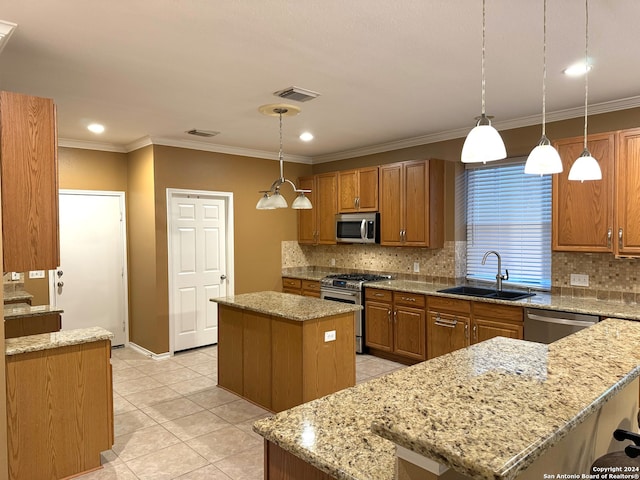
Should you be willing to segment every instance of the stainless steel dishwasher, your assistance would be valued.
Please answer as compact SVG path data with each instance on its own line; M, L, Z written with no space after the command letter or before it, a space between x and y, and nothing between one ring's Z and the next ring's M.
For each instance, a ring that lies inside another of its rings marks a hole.
M599 321L599 317L596 315L581 314L542 309L526 308L524 322L524 339L530 341L548 344L595 324Z

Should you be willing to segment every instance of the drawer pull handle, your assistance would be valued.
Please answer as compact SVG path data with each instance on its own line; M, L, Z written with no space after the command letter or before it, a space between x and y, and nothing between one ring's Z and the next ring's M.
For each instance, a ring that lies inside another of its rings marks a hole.
M378 297L382 297L385 295L381 293L375 293L374 296Z
M412 297L401 297L402 300L407 301L415 302L416 300L416 298Z
M455 328L456 324L457 326L458 321L456 320L448 321L450 320L444 320L438 317L434 323L439 326L451 328Z

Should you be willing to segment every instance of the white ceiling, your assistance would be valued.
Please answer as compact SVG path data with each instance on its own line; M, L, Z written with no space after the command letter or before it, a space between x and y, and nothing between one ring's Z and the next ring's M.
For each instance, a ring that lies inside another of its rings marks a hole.
M258 114L259 105L280 101L272 92L294 85L322 93L320 97L307 103L288 102L302 107L302 114L284 120L284 158L318 162L466 135L480 111L481 0L123 0L97 2L84 0L0 0L0 19L19 24L0 56L0 89L54 98L58 107L59 137L66 141L95 142L99 148L127 151L150 136L157 143L201 142L208 149L259 155L278 150L278 120ZM486 55L487 114L494 115L497 128L539 123L541 107L542 42L542 0L487 0ZM595 112L640 105L639 0L590 0L590 54L594 67L589 76L589 98ZM584 57L584 0L548 0L547 109L553 119L580 116L584 98L584 79L563 76L562 69ZM220 135L206 141L183 133L192 128L220 131ZM100 137L86 130L86 124L96 121L107 127ZM305 144L296 137L305 129L315 134L315 140Z

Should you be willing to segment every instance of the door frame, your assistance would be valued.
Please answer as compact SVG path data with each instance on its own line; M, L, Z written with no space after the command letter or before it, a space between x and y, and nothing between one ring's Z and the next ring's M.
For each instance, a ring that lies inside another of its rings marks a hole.
M171 211L172 200L176 197L181 196L192 196L214 198L222 198L225 202L226 238L226 255L227 295L234 295L234 214L233 192L213 191L167 188L166 193L167 211L166 209L167 227L167 255L168 277L168 295L169 309L168 313L169 321L169 355L173 356L175 347L174 331L175 325L175 316L173 300L174 281L173 280L174 275L172 263L172 254L173 250L172 239L172 231L173 225Z
M124 304L125 339L124 346L129 346L129 302L128 263L127 236L127 225L125 191L89 190L65 189L59 189L58 194L97 196L103 196L118 197L122 215L120 235L124 260L123 263ZM49 282L49 303L54 306L56 302L55 288L56 274L56 270L48 270Z

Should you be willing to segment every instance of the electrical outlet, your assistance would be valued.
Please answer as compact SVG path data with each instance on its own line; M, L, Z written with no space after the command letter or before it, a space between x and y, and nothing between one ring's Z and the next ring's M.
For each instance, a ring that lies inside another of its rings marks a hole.
M420 271L420 266L419 262L414 262L413 267L413 272L415 273L419 273Z
M11 272L11 279L12 281L16 281L20 280L20 273L18 272Z
M589 275L583 274L571 274L570 277L570 285L575 286L589 287Z
M324 332L324 341L327 342L335 341L336 339L336 331L334 330L330 330L332 331L328 331Z
M330 261L330 266L332 266L332 267L336 265L336 263L335 258L331 258Z
M29 278L32 279L45 278L45 271L43 270L40 270L36 271L30 271L29 274Z

